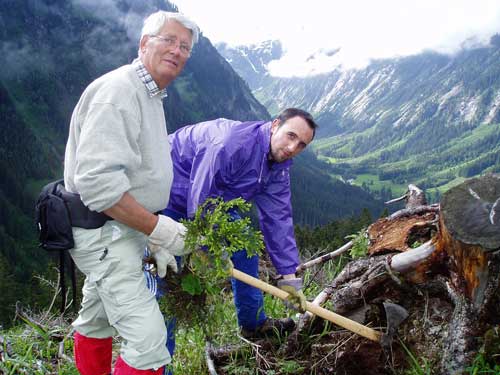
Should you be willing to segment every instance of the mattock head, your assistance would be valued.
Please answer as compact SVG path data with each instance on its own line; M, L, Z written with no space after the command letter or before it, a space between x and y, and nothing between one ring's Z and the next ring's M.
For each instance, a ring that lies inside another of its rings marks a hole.
M399 305L389 302L383 302L383 304L386 316L387 328L386 333L383 334L380 341L381 344L384 349L389 348L392 342L393 337L401 323L406 319L409 315L408 311L403 307Z

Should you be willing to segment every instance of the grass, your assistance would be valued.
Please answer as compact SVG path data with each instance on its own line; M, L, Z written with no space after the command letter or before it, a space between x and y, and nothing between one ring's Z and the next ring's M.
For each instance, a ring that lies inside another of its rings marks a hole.
M58 356L59 346L62 340L70 331L69 322L52 317L35 325L25 323L7 331L0 331L1 347L0 374L11 375L25 374L34 375L79 375L73 363ZM214 347L233 344L245 346L222 369L229 374L257 375L261 373L257 368L263 366L258 354L252 346L245 343L238 335L233 303L229 293L222 298L223 303L214 310L210 320L206 322L216 333L212 338ZM190 326L182 325L178 328L176 337L177 343L175 358L173 364L174 374L192 375L208 373L204 355L206 331L199 323ZM408 368L396 373L402 375L428 375L435 374L427 360L419 357L401 342L407 356ZM279 357L279 353L273 353L277 356L273 359L272 368L266 370L266 374L302 374L305 366L292 358ZM466 375L500 374L500 366L489 363L480 352L466 371ZM270 296L265 296L265 303L267 312L278 317L295 314L284 308L283 304ZM72 357L72 339L64 340L64 352L67 357ZM338 268L334 261L328 266L332 270ZM318 286L314 285L308 290L319 290ZM327 325L324 334L332 328ZM310 339L317 340L318 336Z
M198 374L207 373L208 369L205 362L204 353L206 343L205 339L208 332L212 343L215 347L232 346L244 346L233 359L222 368L225 372L231 374L260 374L258 368L266 368L266 361L255 348L239 336L239 331L231 292L227 291L208 303L212 308L206 318L196 323L190 322L184 322L179 325L176 336L177 346L173 364L174 374ZM343 269L349 258L345 256L341 256L323 265L320 274L314 271L309 270L304 273L305 294L311 301L324 287L326 280L330 280ZM293 358L286 357L284 353L273 353L272 363L267 364L266 374L302 374L305 368L303 364ZM267 316L277 318L290 317L297 321L299 315L296 311L287 309L282 301L268 294L264 294L264 305ZM282 344L277 337L276 347ZM320 340L320 335L310 340Z
M215 299L207 302L208 309L205 313L201 313L200 318L192 321L179 321L176 333L176 348L173 365L175 374L196 374L207 373L208 370L206 366L204 351L207 337L216 346L233 343L237 342L237 336L238 332L234 308L231 293L223 293Z
M7 331L0 331L0 339L2 340L0 367L0 373L7 375L29 374L30 375L78 375L78 372L72 363L64 358L64 356L72 356L72 340L65 340L70 330L69 323L59 318L44 315L36 315L28 320L23 319L24 323ZM60 345L64 348L60 355Z
M357 175L354 180L353 184L357 186L362 187L363 183L373 192L380 192L384 187L386 190L391 189L393 197L402 196L406 192L408 188L408 184L398 184L394 183L389 180L381 180L377 174L370 174L366 173Z
M500 374L500 365L496 364L497 365L492 365L487 361L482 353L479 353L475 358L471 366L467 368L467 374L470 375L489 374L496 375Z
M432 373L430 365L428 361L424 358L417 358L413 352L399 339L401 345L406 353L408 362L409 368L405 370L404 375L431 375Z
M205 362L204 354L206 343L206 338L209 337L212 344L216 347L235 345L246 345L245 341L239 336L236 314L231 293L227 291L207 302L210 309L205 316L198 320L179 322L176 334L176 349L173 366L175 374L198 374L207 373L208 369ZM249 344L247 350L237 352L243 356L234 358L233 362L227 365L231 374L255 373L256 359ZM295 312L288 310L281 301L276 299L269 295L264 295L264 302L266 314L271 317L279 317L294 316Z
M209 373L205 360L205 349L207 336L214 347L221 347L230 345L239 346L239 350L220 370L227 374L257 375L262 373L279 375L288 374L302 374L307 371L304 363L297 357L290 358L279 352L272 353L272 359L259 353L259 349L240 337L230 288L225 288L222 293L207 301L207 309L200 315L196 315L193 307L189 310L194 320L179 320L176 335L176 350L173 365L174 374L192 375ZM71 361L72 355L72 339L65 339L70 336L69 320L56 316L45 314L26 313L21 315L20 325L7 331L0 331L0 374L27 374L40 375L44 374L79 375ZM345 254L326 263L320 268L307 270L304 276L305 293L310 300L320 292L326 283L334 278L351 258ZM408 368L396 370L395 375L428 375L435 374L429 361L419 356L401 342L407 357ZM267 316L279 318L289 316L297 320L297 313L287 309L281 301L267 294L263 297ZM471 365L466 371L468 375L491 374L500 374L500 366L490 364L483 354L479 353ZM324 335L328 335L332 328L332 324L326 324L322 333L309 337L310 344L320 340ZM59 355L61 341L64 348L63 356ZM332 305L326 304L326 308L331 309Z
M465 131L454 138L444 139L442 144L436 148L420 152L414 152L394 158L390 161L381 161L381 154L389 154L400 147L406 148L405 144L411 135L410 133L403 139L386 144L357 156L353 156L353 146L357 137L369 137L374 128L355 133L340 135L316 140L312 147L319 159L332 164L343 164L342 169L348 175L353 177L354 184L361 186L363 182L367 184L372 192L379 192L382 188L391 189L394 197L405 191L408 183L413 183L419 185L424 185L429 189L442 193L464 180L461 176L472 167L479 165L485 157L498 154L500 147L495 141L500 135L500 124L481 124L476 127ZM378 174L394 174L393 179L383 180L379 179ZM485 166L482 172L493 171L498 171L498 166ZM358 174L357 170L369 171ZM407 171L414 171L408 175ZM400 171L399 175L393 172Z

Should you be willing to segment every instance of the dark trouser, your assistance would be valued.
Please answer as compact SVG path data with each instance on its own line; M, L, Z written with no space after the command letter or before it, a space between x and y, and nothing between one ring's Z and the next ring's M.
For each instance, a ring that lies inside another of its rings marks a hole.
M263 295L260 290L241 281L231 278L234 301L236 309L239 326L250 331L255 330L258 326L262 325L267 318L263 308ZM231 259L235 268L253 277L258 278L258 273L259 257L255 256L248 258L245 250L241 250L233 254Z

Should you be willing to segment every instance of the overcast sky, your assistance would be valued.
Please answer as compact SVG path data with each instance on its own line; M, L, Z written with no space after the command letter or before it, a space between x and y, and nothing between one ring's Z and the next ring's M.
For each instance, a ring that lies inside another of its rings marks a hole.
M467 45L488 41L491 35L500 31L500 0L336 0L210 0L173 0L181 12L185 13L197 22L205 35L214 43L225 42L233 46L254 44L271 39L280 39L287 53L283 59L270 64L271 72L276 75L304 75L323 72L340 65L345 68L366 66L370 58L383 58L415 54L427 49L448 53L457 52L468 38ZM339 52L332 55L331 51L338 48Z

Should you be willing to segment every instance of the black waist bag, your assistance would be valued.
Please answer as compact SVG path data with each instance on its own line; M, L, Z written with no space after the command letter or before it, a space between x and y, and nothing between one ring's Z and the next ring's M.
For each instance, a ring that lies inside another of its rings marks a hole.
M64 182L62 179L50 183L43 187L41 192L35 205L35 219L39 237L39 246L47 250L59 250L59 274L61 290L61 304L60 310L63 314L66 309L65 257L66 251L74 247L74 239L73 237L70 213L66 204L58 192L58 186L64 186ZM75 312L77 307L76 298L77 300L75 266L73 261L70 256L70 267L73 297L73 307Z
M50 183L43 187L35 206L35 218L39 236L39 246L47 250L67 250L74 247L74 243L72 231L72 227L78 227L88 229L94 229L102 227L111 218L105 214L89 210L83 203L80 198L79 194L67 192L64 186L64 180L61 179Z
M74 241L72 227L79 227L87 229L94 229L102 227L106 221L111 220L111 218L104 214L89 210L83 203L78 194L71 193L66 191L64 185L64 180L62 179L50 183L43 187L41 192L35 205L35 219L39 237L39 246L47 250L59 250L59 270L61 290L61 314L66 310L65 260L65 251L74 248ZM77 298L76 287L75 264L70 256L70 269L73 295L74 299L73 303L73 307L76 312L77 309L76 298Z
M35 205L35 219L39 237L39 246L47 250L67 250L74 247L74 241L72 231L72 226L70 213L66 203L60 195L58 191L58 186L64 186L64 182L62 179L50 183L44 186Z

